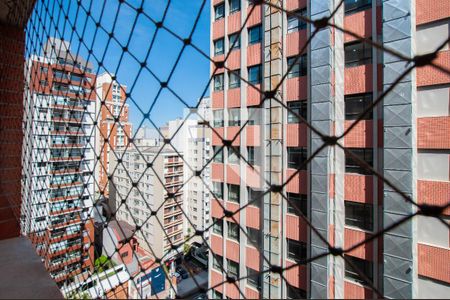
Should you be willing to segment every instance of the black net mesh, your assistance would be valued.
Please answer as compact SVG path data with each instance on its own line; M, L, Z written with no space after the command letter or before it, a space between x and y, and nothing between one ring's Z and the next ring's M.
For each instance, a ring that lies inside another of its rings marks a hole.
M331 15L313 21L303 14L284 10L282 1L253 1L248 8L248 15L237 34L241 34L253 13L258 9L278 11L307 24L310 34L297 55L292 58L278 83L270 89L254 83L235 71L236 81L251 87L260 94L260 103L252 108L263 108L266 102L276 103L307 127L308 131L321 137L323 144L297 165L295 170L281 184L272 184L235 145L245 128L252 124L252 115L242 122L232 138L222 139L223 133L203 114L197 112L204 98L208 96L218 70L232 71L227 64L231 51L225 54L223 60L214 61L209 53L210 36L200 27L209 24L211 4L207 1L128 1L124 0L84 1L37 0L25 30L26 38L25 72L26 76L24 128L23 193L22 230L33 240L49 271L67 297L147 297L143 276L160 267L166 280L166 292L171 288L173 297L178 297L175 277L170 263L193 240L200 242L210 251L209 259L214 258L207 238L209 230L227 221L237 225L239 233L258 249L263 266L268 266L245 276L235 276L219 262L217 266L227 275L222 283L206 285L201 282L191 262L181 261L198 291L205 293L223 284L234 285L243 299L247 295L239 283L247 279L264 278L266 274L279 274L284 281L289 270L329 256L340 256L378 297L384 294L346 254L379 238L418 215L435 217L448 226L443 216L450 203L443 206L421 204L397 187L380 172L343 145L343 138L372 112L395 87L417 67L429 65L445 74L450 74L449 70L434 62L439 50L449 43L448 39L437 51L427 55L408 57L369 38L365 38L339 26L333 21L334 15L344 5L342 0ZM388 53L410 65L391 85L379 94L340 136L329 136L322 133L299 110L288 105L277 92L299 63L318 32L328 27L363 41L367 46ZM380 183L388 186L414 207L414 212L385 227L378 228L366 239L346 249L335 247L323 233L314 227L309 217L285 192L285 187L299 175L321 151L328 148L342 149L356 166L377 177ZM253 204L261 207L265 195L278 193L308 227L300 229L313 232L328 248L326 252L312 256L285 267L273 263L246 227L240 226L239 213ZM217 201L223 212L222 218L215 218L204 228L195 230L196 226L180 199L183 188L196 177L213 198L222 198L208 176L211 164L223 155L222 148L233 154L242 164L251 168L267 188L234 211ZM198 125L223 141L222 145L211 152L200 168L193 166L173 142L182 133L182 125L194 116L199 120ZM194 229L180 239L165 230L162 213L169 203L179 212L185 226ZM170 158L182 160L183 181L179 185L168 186L165 175L157 165L161 160ZM155 205L141 189L150 176L165 189L164 200ZM159 142L148 152L150 146L141 144L137 132L143 128L152 128ZM187 110L174 133L168 136L161 122L170 119L174 109L180 114ZM141 205L147 213L141 216L130 206L131 197L142 200ZM207 68L213 64L212 74L199 75L192 60ZM163 236L150 236L142 230L151 222ZM98 94L100 90L105 95L120 95L115 107ZM155 239L166 240L171 246L162 252ZM117 175L127 182L129 189L124 191L121 183L113 180ZM108 252L105 242L109 233L114 249ZM111 79L110 84L98 86L100 76ZM120 221L119 212L127 214L128 224ZM112 261L118 254L124 264L115 265ZM144 169L137 172L133 163L138 160ZM155 294L155 298L165 298L168 294ZM127 261L134 261L134 268L130 270ZM109 154L109 164L102 158ZM235 39L231 49L239 42Z

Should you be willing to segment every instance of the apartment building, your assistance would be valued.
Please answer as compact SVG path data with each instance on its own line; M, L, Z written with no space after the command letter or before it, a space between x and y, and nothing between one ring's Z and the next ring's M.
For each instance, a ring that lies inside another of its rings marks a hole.
M281 10L243 0L212 0L211 5L211 73L211 104L215 129L211 140L217 157L210 168L215 192L211 204L213 228L210 234L211 257L209 266L210 296L217 299L246 297L251 298L369 298L376 297L364 278L339 256L329 256L301 265L305 259L327 251L327 247L299 215L300 210L318 231L334 247L348 248L413 212L416 208L336 146L326 147L305 167L302 163L323 144L322 139L282 105L289 107L326 135L339 135L352 125L362 112L410 66L394 56L378 50L350 35L329 27L323 28L306 44L315 30L313 26ZM376 108L367 115L339 142L420 203L445 205L450 193L449 162L449 76L429 66L415 69L401 80ZM450 293L450 277L446 267L450 261L449 228L435 218L420 216L345 255L387 298L444 297ZM390 0L386 1L350 0L338 9L330 22L409 56L432 52L449 38L450 2L443 0ZM287 0L270 2L287 10L315 20L330 15L340 1L324 0ZM261 200L255 201L271 185L280 186L300 168L299 172L281 191L289 203L279 193L267 193ZM441 49L435 61L450 68L448 44ZM281 275L271 272L259 273L270 268L269 261L284 268L296 265ZM283 104L270 98L262 102L261 92L239 79L238 75ZM247 206L232 218L224 218L223 207L232 212ZM245 279L221 285L228 276ZM449 224L447 209L442 219ZM241 126L249 122L236 138ZM237 158L239 152L248 163ZM228 55L224 69L221 64Z
M109 197L108 177L113 172L110 168L110 157L117 148L125 146L128 142L128 139L131 135L132 124L128 121L128 114L129 106L126 102L126 86L119 84L115 78L115 76L108 73L103 73L97 77L96 85L97 105L100 109L98 130L99 130L96 153L100 154L99 162L96 165L98 177L98 191L106 197Z
M172 249L172 245L180 246L184 243L183 229L184 217L181 210L183 203L183 162L180 156L167 145L161 150L160 146L141 147L137 149L131 146L126 149L118 149L118 159L110 160L115 171L110 185L110 199L116 203L116 220L124 221L136 228L135 235L141 247L156 258L161 258Z
M203 230L207 229L210 223L210 195L209 188L211 187L210 166L208 163L212 156L211 137L211 129L205 125L205 121L211 121L210 98L202 98L195 113L191 114L187 119L178 119L170 121L166 124L165 137L171 139L171 143L176 150L183 153L184 163L184 210L187 215L185 226L185 235L193 236L196 230ZM202 243L203 239L199 236L195 236L189 241L192 242L196 241ZM202 170L201 177L195 176L195 170ZM203 238L208 239L209 234L206 231Z
M36 247L37 252L41 255L49 272L59 285L69 282L74 276L90 270L94 260L92 209L94 186L93 170L94 166L94 147L95 130L92 124L95 117L95 81L91 63L72 52L68 42L50 38L43 47L44 56L31 56L27 62L26 97L24 120L23 168L22 191L21 230L24 235L29 236Z

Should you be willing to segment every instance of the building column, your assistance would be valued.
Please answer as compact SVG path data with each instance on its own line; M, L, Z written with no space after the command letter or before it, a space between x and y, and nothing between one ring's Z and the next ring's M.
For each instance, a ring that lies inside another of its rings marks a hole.
M412 109L415 96L415 76L413 71L401 80L383 100L384 130L384 176L397 187L412 198L416 200L413 170L415 156L414 152L416 131L414 123L415 117ZM384 295L388 298L414 298L413 285L413 279L415 275L413 256L414 249L413 236L413 222L409 221L383 235L383 243L384 247L383 256L384 265L383 281ZM412 30L415 26L415 1L395 0L383 1L383 36L382 41L384 46L396 50L409 57L413 55L413 43ZM385 184L383 189L384 197L383 226L385 228L413 212L413 206L407 202L396 192L392 188ZM383 56L384 62L383 85L384 90L390 87L396 80L410 65L385 52Z

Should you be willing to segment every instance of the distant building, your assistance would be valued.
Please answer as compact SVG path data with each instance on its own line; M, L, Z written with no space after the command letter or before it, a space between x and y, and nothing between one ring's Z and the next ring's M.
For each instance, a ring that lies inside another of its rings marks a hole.
M166 131L166 137L171 139L171 143L177 151L182 152L185 166L184 169L184 208L188 217L185 224L185 235L191 235L195 233L195 230L205 230L209 224L210 220L210 199L211 195L208 189L211 185L210 176L210 169L208 161L212 156L211 137L211 132L210 128L204 125L204 121L211 121L210 98L205 98L200 101L198 109L186 119L178 119L168 122L164 127ZM195 170L201 170L206 166L202 172L201 177L193 176ZM192 242L202 242L201 237L197 236L189 241ZM204 237L208 239L209 233L205 231Z
M95 138L94 120L96 111L95 80L91 63L72 53L68 42L51 37L44 46L45 57L32 56L27 63L28 73L30 77L26 78L29 87L24 115L28 118L25 123L24 131L21 232L30 237L38 252L43 258L46 267L59 286L69 282L77 275L85 274L92 269L94 257L94 233L92 217L94 186L94 143L89 141L90 136Z
M169 239L173 245L181 245L183 241L183 227L184 217L179 206L183 206L183 192L182 188L184 167L181 157L167 145L161 150L158 146L138 148L131 146L125 151L119 149L118 156L121 160L120 164L117 159L111 161L113 169L117 167L110 185L114 186L115 193L110 195L110 200L116 202L116 220L126 222L135 228L135 235L141 247L156 258L160 258L172 249ZM172 193L170 199L168 193Z
M123 147L128 144L128 139L131 135L132 126L128 119L129 107L126 102L126 86L120 84L108 73L103 73L97 77L96 85L97 101L97 106L100 110L99 121L99 133L97 136L96 153L100 153L100 159L96 164L96 174L98 174L99 192L106 197L109 197L108 179L108 175L111 175L110 160L113 153L118 147Z

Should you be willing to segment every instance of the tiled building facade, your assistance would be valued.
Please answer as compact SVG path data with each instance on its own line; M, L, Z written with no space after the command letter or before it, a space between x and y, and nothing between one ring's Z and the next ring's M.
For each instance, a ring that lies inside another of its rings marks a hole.
M43 49L48 54L44 57L32 56L25 66L28 76L26 80L27 84L24 119L24 138L22 158L23 166L22 188L21 233L30 237L38 252L43 258L47 269L58 284L67 283L78 274L91 271L94 259L92 210L94 189L93 169L94 165L94 145L88 141L90 136L95 137L95 130L92 125L95 112L95 76L92 72L92 65L73 53L68 42L50 38Z
M415 207L405 201L388 185L384 184L338 147L326 147L284 187L282 192L298 209L293 208L279 195L270 192L260 201L255 201L232 218L221 219L224 214L222 206L233 213L273 185L280 185L300 168L304 160L322 145L323 140L283 106L289 107L326 135L341 135L353 124L360 114L410 66L384 51L378 51L351 35L330 27L321 30L306 44L315 27L266 4L253 6L249 1L231 0L213 0L211 4L211 56L216 63L225 60L226 69L211 63L211 103L214 127L218 134L213 133L212 144L217 153L225 141L234 141L217 154L211 167L213 186L217 198L211 201L211 215L214 225L210 235L210 245L213 251L209 268L211 297L338 298L370 298L375 296L364 279L339 256L331 256L289 269L283 274L287 281L272 273L257 273L270 267L261 254L283 268L326 251L327 247L297 214L299 209L332 246L346 249L414 211ZM429 66L416 68L401 80L376 108L364 116L340 142L418 203L446 204L450 194L449 161L449 76ZM345 255L387 297L399 298L444 296L449 293L450 273L444 267L450 261L449 228L432 217L420 216ZM410 57L432 52L449 38L450 4L446 0L386 1L357 0L344 2L331 21L337 25ZM314 19L330 15L340 1L322 0L287 0L271 2L285 10ZM283 105L269 98L261 105L261 93L236 77L236 73L263 91L275 91L274 96L282 100ZM449 68L448 43L440 50L435 62ZM233 284L216 285L226 280L227 274L238 278L250 276ZM233 149L253 164L253 168L235 156ZM443 218L447 225L449 211L445 211ZM295 63L295 59L303 48L303 54ZM235 140L242 125L248 122ZM236 221L246 233L239 230Z

